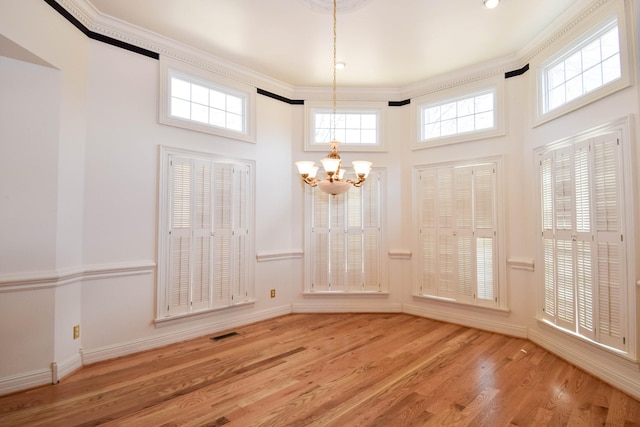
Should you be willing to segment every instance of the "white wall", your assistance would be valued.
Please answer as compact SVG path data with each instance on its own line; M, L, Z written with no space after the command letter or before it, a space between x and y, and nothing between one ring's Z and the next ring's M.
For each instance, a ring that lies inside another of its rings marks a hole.
M55 70L0 57L0 81L3 98L0 102L0 144L6 153L0 173L0 235L7 236L0 247L0 394L50 380L53 362L62 377L81 365L214 332L294 311L402 311L534 339L551 347L565 338L537 325L535 317L536 272L507 267L505 273L510 311L503 313L413 298L412 276L413 214L412 171L414 166L499 155L504 159L505 262L511 258L536 260L536 240L533 153L534 148L610 120L639 112L636 86L611 96L584 109L534 129L530 125L531 72L505 81L506 136L421 150L411 150L410 106L387 108L387 153L344 154L346 161L362 156L387 169L386 214L389 294L375 297L303 296L303 185L299 182L293 162L302 159L318 160L324 153L304 153L304 108L257 95L257 143L252 144L158 124L159 61L89 39L40 0L0 0L0 34L52 65ZM256 162L255 304L160 324L155 324L158 209L158 152L161 145L251 160ZM639 383L637 367L570 339L565 358L583 363L613 384L623 376ZM71 337L73 324L81 324L81 340ZM34 107L41 116L35 121L28 116ZM269 298L269 289L276 289L276 299ZM632 164L640 165L637 149ZM33 174L21 165L32 164ZM20 335L12 325L21 324ZM606 371L597 367L612 364ZM14 202L7 210L5 200ZM635 223L640 223L636 208Z
M12 203L2 204L2 236L0 270L0 298L4 309L0 314L0 322L3 326L0 336L3 375L0 376L0 390L9 391L52 380L57 370L66 373L81 366L78 350L81 342L72 338L73 325L80 322L78 274L82 269L82 207L84 160L86 57L87 38L43 2L35 0L20 1L2 0L0 4L0 28L2 39L7 43L0 43L0 55L16 56L22 63L2 58L2 100L4 113L0 140L5 157L12 164L2 171L17 173L13 178L2 176L2 199L8 196Z

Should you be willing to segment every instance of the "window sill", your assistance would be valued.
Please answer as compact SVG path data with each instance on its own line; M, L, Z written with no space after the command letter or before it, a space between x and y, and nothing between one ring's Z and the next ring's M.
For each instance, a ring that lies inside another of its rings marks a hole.
M462 307L471 309L475 311L484 312L489 312L494 313L501 314L506 316L510 314L511 310L507 308L501 307L495 307L471 304L466 303L447 298L421 294L412 294L413 299L432 301L458 307Z
M389 297L389 292L362 291L310 291L306 291L302 293L305 296L344 296L348 297L371 296Z
M622 361L631 362L636 366L640 366L640 359L634 359L628 352L611 347L597 342L571 331L555 325L547 320L536 317L537 322L543 329L551 331L558 334L566 335L582 343L584 343L600 351L602 351L615 356Z
M198 320L210 316L211 314L230 310L239 307L244 307L249 305L253 305L256 301L255 299L251 299L230 306L208 309L195 312L187 313L154 319L155 328L163 327L195 320Z

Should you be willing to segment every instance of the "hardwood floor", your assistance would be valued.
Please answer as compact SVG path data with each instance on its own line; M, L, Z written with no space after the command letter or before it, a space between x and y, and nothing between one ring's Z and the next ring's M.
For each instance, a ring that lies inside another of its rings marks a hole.
M294 314L227 331L237 333L218 340L206 337L84 367L58 384L0 397L0 426L281 426L565 426L629 426L640 425L640 402L596 379L528 341L404 314Z

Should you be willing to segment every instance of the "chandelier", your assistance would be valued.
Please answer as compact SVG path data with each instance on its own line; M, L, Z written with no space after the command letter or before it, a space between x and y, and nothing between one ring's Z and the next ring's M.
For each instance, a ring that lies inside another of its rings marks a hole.
M313 161L299 161L295 163L302 178L303 182L313 187L318 186L323 192L335 195L344 193L352 187L361 187L368 175L370 171L372 163L367 161L353 161L352 163L356 178L355 180L349 179L344 180L345 170L341 166L341 157L338 151L338 145L341 143L335 139L336 93L336 68L337 64L336 57L336 34L337 0L333 0L333 114L331 128L331 140L329 143L331 150L327 157L321 160L322 165L327 177L324 179L315 178L319 169Z

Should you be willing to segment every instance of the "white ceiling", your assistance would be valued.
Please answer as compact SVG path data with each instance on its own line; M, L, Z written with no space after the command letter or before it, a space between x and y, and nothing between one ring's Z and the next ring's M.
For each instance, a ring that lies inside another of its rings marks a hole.
M337 60L346 62L347 66L337 74L338 85L371 88L396 88L423 81L488 61L515 59L556 31L592 4L594 0L503 0L497 9L489 10L484 8L481 0L370 0L360 7L337 14ZM84 0L101 15L106 15L156 33L296 87L330 87L333 77L333 32L332 3L329 11L312 8L303 0Z

